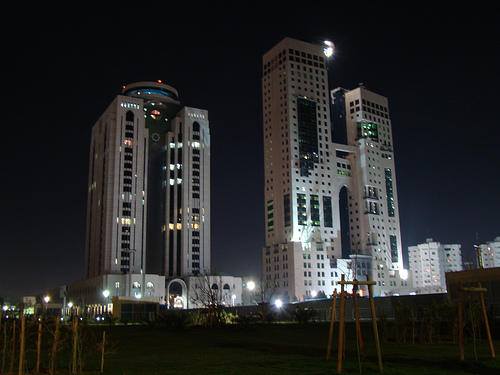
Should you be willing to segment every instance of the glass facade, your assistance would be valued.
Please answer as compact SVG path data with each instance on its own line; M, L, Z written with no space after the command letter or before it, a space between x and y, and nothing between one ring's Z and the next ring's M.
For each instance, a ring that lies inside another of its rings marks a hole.
M304 194L299 194L301 193L297 194L297 213L298 225L306 225L307 223L307 210L306 195Z
M397 243L397 239L396 235L390 235L390 242L391 254L391 258L392 262L398 262L398 254Z
M317 116L316 111L316 102L300 97L297 100L298 123L299 141L299 152L301 176L308 177L314 168L314 164L319 161L318 154Z
M378 141L378 126L376 123L366 122L362 121L364 122L358 122L357 125L357 134L358 138L369 138L374 141Z
M287 194L285 195L284 196L284 223L285 227L289 227L291 225L290 200L290 196L291 195Z
M271 200L267 202L267 230L270 231L274 230L274 205L272 200Z
M388 216L390 217L394 217L395 215L394 194L393 189L392 176L392 172L390 168L386 168L385 171L385 176L386 186L387 196Z
M324 196L323 199L323 206L324 222L324 226L327 227L333 227L333 219L332 202L332 198L330 197Z

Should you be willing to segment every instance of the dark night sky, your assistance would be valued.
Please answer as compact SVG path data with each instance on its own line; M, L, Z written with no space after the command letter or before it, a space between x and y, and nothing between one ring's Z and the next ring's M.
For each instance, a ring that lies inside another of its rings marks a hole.
M161 79L178 90L183 104L208 110L211 129L212 180L212 269L240 276L261 275L261 249L264 244L263 161L262 151L261 56L286 36L316 42L330 38L337 46L336 56L330 64L330 82L333 87L355 88L361 81L370 90L388 97L393 128L400 214L404 248L424 241L429 236L443 243L459 243L469 252L477 236L481 243L500 235L500 186L497 105L500 84L497 22L492 2L476 2L473 8L439 5L425 6L415 2L341 4L333 1L285 2L205 2L201 7L187 0L183 6L159 6L171 2L86 2L78 9L75 2L42 2L36 7L24 2L4 9L1 18L2 46L2 178L0 295L31 295L83 278L83 268L89 146L91 128L125 83Z

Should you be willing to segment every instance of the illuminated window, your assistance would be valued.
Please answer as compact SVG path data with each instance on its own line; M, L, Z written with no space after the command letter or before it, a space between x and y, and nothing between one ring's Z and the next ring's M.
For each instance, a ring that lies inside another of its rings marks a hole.
M161 118L161 114L160 111L156 110L152 110L154 111L151 111L151 117L156 120L160 119Z
M141 288L141 284L139 282L135 281L134 283L133 281L133 288L135 289L139 289Z
M129 218L122 218L121 220L121 224L124 225L130 225L131 223L131 219Z

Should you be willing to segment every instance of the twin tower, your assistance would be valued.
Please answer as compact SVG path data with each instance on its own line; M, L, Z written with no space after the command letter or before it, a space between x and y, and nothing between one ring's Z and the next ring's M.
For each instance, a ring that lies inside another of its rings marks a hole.
M361 280L370 275L378 284L373 288L376 295L393 294L405 287L393 148L392 128L387 99L361 86L353 90L329 89L328 58L322 45L286 38L264 55L262 72L265 199L266 245L263 250L263 282L272 284L278 298L284 301L304 300L322 293L329 296L337 288L342 274ZM210 271L210 136L207 110L181 106L176 89L159 82L140 82L126 86L93 127L90 155L85 266L85 292L93 293L90 280L96 280L94 289L114 286L113 296L144 296L157 297L159 292L169 294L165 281L203 274Z

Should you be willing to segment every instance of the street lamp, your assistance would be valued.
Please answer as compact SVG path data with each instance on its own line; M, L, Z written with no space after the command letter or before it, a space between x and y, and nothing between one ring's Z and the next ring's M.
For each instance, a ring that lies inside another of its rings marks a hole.
M45 303L45 309L47 315L48 312L48 304L50 300L50 295L49 297L48 295L43 298L43 299Z
M109 305L108 300L108 296L109 298L110 292L108 290L104 290L102 293L105 299L106 309L106 313L110 312L108 310Z
M232 296L232 306L234 307L235 306L235 302L236 296L234 293Z
M73 316L72 310L73 304L71 301L67 303L67 307L68 309L67 314L64 315L69 315L71 318L72 320L72 314Z
M253 281L249 281L247 284L247 288L251 291L253 291L255 288L255 283Z

